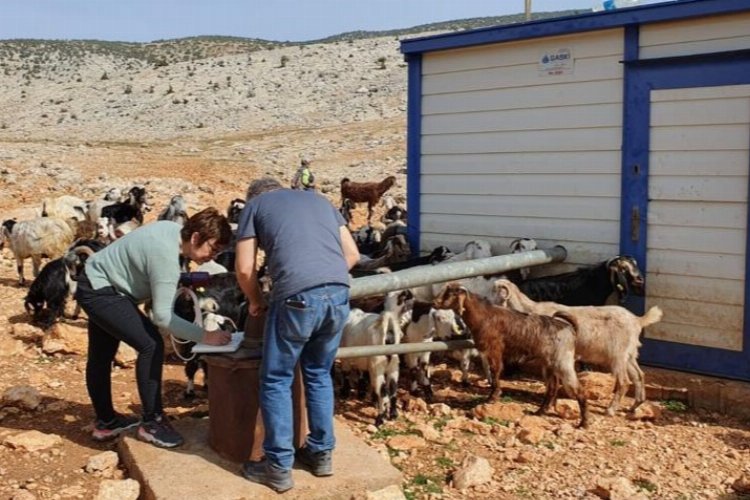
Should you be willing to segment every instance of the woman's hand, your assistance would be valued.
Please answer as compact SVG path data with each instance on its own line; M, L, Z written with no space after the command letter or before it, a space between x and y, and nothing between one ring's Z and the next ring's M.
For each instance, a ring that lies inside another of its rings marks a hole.
M229 343L231 339L231 335L228 331L218 330L208 331L204 330L203 338L202 343L209 345L214 345L216 346L225 345Z

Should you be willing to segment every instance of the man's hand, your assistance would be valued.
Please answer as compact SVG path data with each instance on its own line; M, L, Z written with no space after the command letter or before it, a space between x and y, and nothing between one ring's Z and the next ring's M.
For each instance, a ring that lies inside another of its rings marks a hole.
M263 311L267 310L267 305L264 299L262 298L258 301L250 301L248 307L248 311L251 316L256 317Z
M208 331L204 330L203 336L202 343L209 345L219 346L228 344L231 339L231 335L229 332L221 330Z

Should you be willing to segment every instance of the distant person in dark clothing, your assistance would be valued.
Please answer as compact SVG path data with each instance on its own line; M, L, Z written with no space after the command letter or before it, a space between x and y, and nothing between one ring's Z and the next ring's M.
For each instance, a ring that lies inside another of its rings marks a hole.
M242 473L248 480L266 485L280 493L294 487L291 471L294 462L292 386L295 368L299 362L303 376L310 433L306 439L306 446L297 451L297 461L317 476L333 475L331 456L335 445L333 426L334 394L330 372L349 311L349 269L359 260L359 252L343 218L328 200L317 193L284 189L276 179L266 178L251 182L247 195L247 203L239 220L236 268L239 284L249 300L249 314L256 317L267 306L257 281L257 250L265 250L265 259L273 285L266 317L261 372L260 404L265 431L264 448L265 460L243 464Z

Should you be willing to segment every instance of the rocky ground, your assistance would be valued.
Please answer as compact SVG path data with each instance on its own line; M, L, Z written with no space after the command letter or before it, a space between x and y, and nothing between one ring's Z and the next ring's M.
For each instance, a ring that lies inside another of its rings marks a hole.
M393 38L283 48L158 67L92 56L76 64L49 63L29 78L22 69L22 59L4 58L6 70L0 76L0 218L28 218L39 212L42 198L65 193L93 199L112 187L146 184L159 210L173 194L182 193L193 210L209 205L225 208L229 200L242 195L249 181L265 173L289 180L302 153L310 156L323 193L337 201L339 179L377 180L393 173L400 182L393 192L402 200L405 192L405 126L406 70ZM502 402L483 405L488 389L476 374L465 388L455 365L443 360L435 368L435 400L430 404L401 390L401 418L375 429L372 405L355 400L339 401L336 414L404 473L403 493L409 498L617 498L730 499L750 490L750 422L693 410L676 401L651 401L634 418L622 411L612 418L604 415L611 379L604 375L585 375L593 406L593 422L588 430L575 429L576 404L563 401L557 414L538 417L531 415L541 401L542 384L522 377L505 382ZM132 498L138 487L111 452L117 447L90 441L92 412L83 381L86 356L85 319L67 319L46 332L29 323L10 252L6 249L0 262L0 440L0 498ZM205 415L208 406L204 391L193 402L183 399L184 381L180 362L166 361L164 391L167 411L173 419ZM121 411L138 411L131 352L123 352L113 377L115 403Z

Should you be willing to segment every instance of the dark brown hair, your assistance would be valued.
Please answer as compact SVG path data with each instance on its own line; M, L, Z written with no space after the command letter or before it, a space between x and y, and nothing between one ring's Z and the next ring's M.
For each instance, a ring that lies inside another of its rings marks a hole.
M189 241L193 233L198 233L198 244L202 244L206 241L215 238L216 244L223 247L228 245L231 239L231 228L226 217L213 207L209 207L188 218L181 230L181 237L183 241Z

